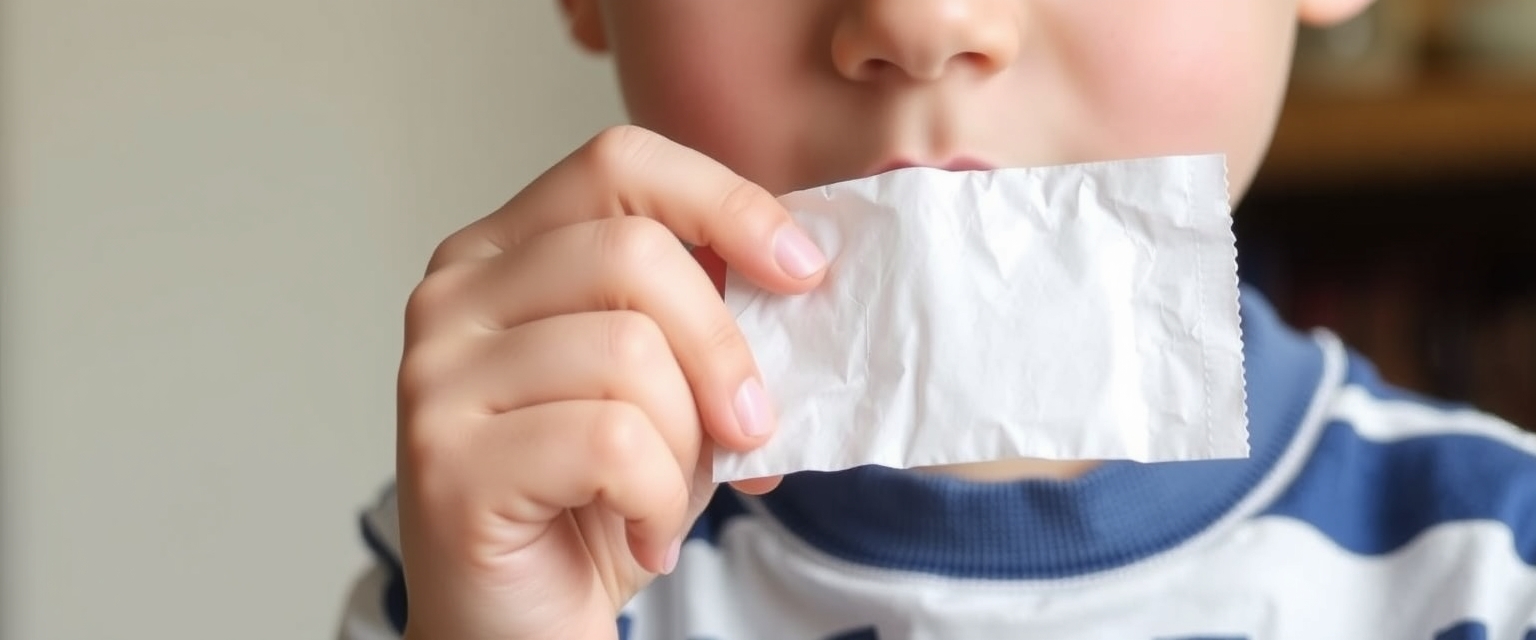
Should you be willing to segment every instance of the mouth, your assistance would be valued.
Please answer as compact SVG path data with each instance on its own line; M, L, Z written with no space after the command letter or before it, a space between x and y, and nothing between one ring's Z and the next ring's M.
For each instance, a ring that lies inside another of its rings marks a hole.
M929 163L900 159L884 164L878 165L869 175L876 175L900 169L923 167L955 172L972 171L986 171L996 169L996 166L978 159L969 157L957 157L941 163Z

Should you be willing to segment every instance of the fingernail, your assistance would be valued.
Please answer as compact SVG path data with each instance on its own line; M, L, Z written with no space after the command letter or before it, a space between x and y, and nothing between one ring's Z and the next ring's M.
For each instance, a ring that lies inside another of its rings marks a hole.
M673 541L668 550L663 565L663 574L671 574L675 569L680 556L680 549L683 542L683 538L679 537Z
M796 227L791 224L783 226L776 234L774 240L774 257L780 268L789 275L798 279L808 278L826 266L827 260L825 256L812 240Z
M756 438L768 432L771 420L769 403L765 390L757 378L753 377L743 382L734 399L734 408L740 429L747 437Z

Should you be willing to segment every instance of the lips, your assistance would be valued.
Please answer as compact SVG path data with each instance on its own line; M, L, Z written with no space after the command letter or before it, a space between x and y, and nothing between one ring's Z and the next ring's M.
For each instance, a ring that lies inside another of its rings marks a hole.
M926 167L958 172L963 171L985 171L995 169L994 165L974 158L966 157L957 157L941 163L929 163L906 160L898 160L879 166L871 175L878 174L905 168Z

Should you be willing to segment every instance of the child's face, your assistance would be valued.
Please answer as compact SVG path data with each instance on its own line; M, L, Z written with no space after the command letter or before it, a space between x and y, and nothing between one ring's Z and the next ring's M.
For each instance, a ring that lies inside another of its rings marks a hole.
M1285 85L1298 13L1318 20L1337 19L1357 11L1370 0L564 0L576 39L589 48L613 52L631 121L704 152L775 193L871 174L905 164L971 168L1053 164L1170 154L1220 152L1228 153L1233 196L1243 193L1266 149Z

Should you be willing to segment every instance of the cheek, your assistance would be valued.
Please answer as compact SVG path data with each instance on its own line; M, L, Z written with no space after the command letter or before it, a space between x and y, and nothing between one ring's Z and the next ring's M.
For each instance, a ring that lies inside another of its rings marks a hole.
M1240 190L1255 169L1273 126L1287 75L1293 19L1285 3L1259 0L1141 0L1113 3L1122 9L1137 9L1088 19L1084 24L1107 25L1084 40L1085 46L1070 53L1068 61L1081 102L1077 111L1086 117L1082 124L1100 155L1122 156L1217 152L1228 153L1235 192ZM1120 43L1114 47L1093 46L1105 41ZM1181 3L1179 10L1166 4Z
M616 35L615 58L630 120L706 154L771 190L791 181L784 158L792 155L802 118L792 110L792 97L804 91L803 58L810 53L805 33L762 28L766 25L795 25L798 20L781 15L763 15L771 11L782 12L802 3L726 3L709 0L713 8L703 5Z

